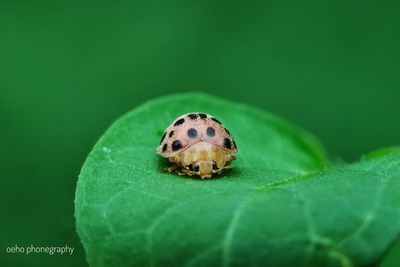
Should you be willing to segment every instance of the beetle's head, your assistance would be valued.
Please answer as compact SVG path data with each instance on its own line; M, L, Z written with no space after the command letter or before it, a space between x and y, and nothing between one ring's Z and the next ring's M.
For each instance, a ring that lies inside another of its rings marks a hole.
M190 163L187 167L191 170L192 170L194 174L198 175L202 178L209 178L213 175L211 174L218 172L219 169L215 161L211 160L202 160L200 161L196 161L191 164Z

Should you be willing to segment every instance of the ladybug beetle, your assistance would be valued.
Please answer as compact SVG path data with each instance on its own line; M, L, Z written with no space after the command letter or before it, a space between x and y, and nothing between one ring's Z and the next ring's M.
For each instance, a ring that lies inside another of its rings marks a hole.
M198 176L202 179L211 178L213 174L220 174L226 169L231 168L231 163L236 157L238 150L235 142L227 129L222 124L219 120L212 116L201 112L191 112L183 115L174 120L167 128L162 137L156 152L163 157L168 159L171 165L165 169L170 172L176 172L180 175Z

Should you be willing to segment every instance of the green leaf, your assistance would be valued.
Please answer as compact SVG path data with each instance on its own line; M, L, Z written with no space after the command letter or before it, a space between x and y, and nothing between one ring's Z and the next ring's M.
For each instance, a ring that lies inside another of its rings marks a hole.
M267 113L248 106L197 93L164 97L149 102L127 114L113 125L98 142L84 164L78 183L76 195L76 214L77 228L91 266L317 266L371 266L378 261L400 232L400 153L394 152L335 169L328 166L322 148L314 138L286 122ZM218 178L202 181L163 172L166 161L154 153L164 129L177 116L190 111L200 111L212 114L221 120L231 132L236 141L240 151L231 171Z

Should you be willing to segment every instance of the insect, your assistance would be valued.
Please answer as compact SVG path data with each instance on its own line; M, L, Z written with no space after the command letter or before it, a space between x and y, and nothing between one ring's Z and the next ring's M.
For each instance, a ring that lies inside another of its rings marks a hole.
M220 174L226 169L231 168L231 163L236 157L238 150L236 144L228 130L224 127L220 121L211 115L199 112L191 112L183 115L174 120L167 128L162 137L156 152L163 157L168 159L171 165L165 169L170 172L176 172L180 175L198 176L202 179L206 179L211 178L213 174Z

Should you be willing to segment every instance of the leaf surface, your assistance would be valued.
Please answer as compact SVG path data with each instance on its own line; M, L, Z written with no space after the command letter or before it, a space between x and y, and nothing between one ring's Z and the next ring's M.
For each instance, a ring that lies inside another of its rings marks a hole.
M400 226L400 152L379 153L360 162L339 168L326 167L327 161L322 148L313 137L285 121L267 113L245 105L198 93L189 93L159 98L143 105L116 121L96 145L84 164L78 183L76 195L76 213L77 229L83 243L90 266L368 266L376 263L398 235ZM199 111L214 115L231 131L240 151L231 171L215 179L204 181L166 173L162 170L168 163L154 152L165 129L172 120L183 113Z

